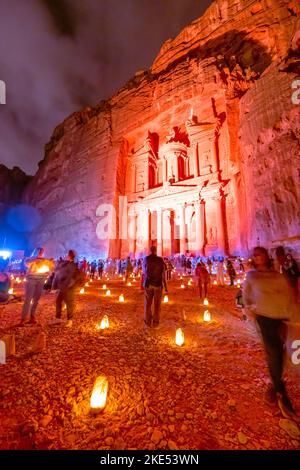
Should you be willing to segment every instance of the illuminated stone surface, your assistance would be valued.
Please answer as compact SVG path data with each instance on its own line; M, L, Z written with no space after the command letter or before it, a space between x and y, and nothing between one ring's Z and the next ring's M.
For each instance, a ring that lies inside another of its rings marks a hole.
M114 256L145 253L151 241L157 243L159 253L166 254L189 251L202 254L245 253L258 242L270 247L280 243L299 249L299 105L292 103L292 81L296 79L299 63L296 52L299 47L299 7L296 2L264 0L255 4L251 1L223 0L214 2L202 17L188 26L173 40L166 41L149 71L139 72L110 100L73 114L56 128L47 146L45 158L24 199L40 209L44 221L30 241L48 246L49 255L59 255L72 245L87 257ZM128 241L127 230L123 240L114 240L113 230L109 230L111 240L97 238L106 207L98 208L102 204L113 204L116 209L116 232L122 226L119 216L119 195L127 195L130 209L129 229L135 238Z

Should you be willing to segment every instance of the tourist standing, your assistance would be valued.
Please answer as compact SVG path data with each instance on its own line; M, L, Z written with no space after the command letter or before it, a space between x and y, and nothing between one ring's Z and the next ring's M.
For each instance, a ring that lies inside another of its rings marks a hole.
M160 321L161 301L163 287L167 294L167 285L165 277L165 264L163 258L157 256L157 250L155 246L150 247L150 254L145 258L143 267L145 292L144 309L144 322L147 327L157 327ZM152 315L152 304L154 301L154 311Z
M236 272L232 263L228 258L227 263L227 270L230 280L230 286L234 286L234 281L236 276Z
M259 327L264 345L268 364L269 371L273 384L268 393L269 400L273 402L277 401L281 410L285 415L289 414L294 415L294 410L287 393L285 385L282 378L284 362L285 340L285 336L286 330L284 321L300 321L299 310L292 292L284 276L274 270L267 250L262 247L255 247L253 254L253 262L254 270L248 272L243 288L243 297L246 309L253 314Z
M67 327L71 327L73 324L75 297L76 288L79 287L85 283L85 273L79 270L75 261L76 254L74 250L69 250L66 260L60 263L60 264L55 272L52 288L57 291L56 308L56 322L61 323L62 306L63 302L66 304L67 314Z
M225 285L224 272L224 262L223 258L219 258L218 262L217 263L217 274L216 278L217 284L223 286Z
M198 285L200 300L202 297L203 290L204 292L204 298L208 297L207 296L208 286L210 279L210 275L204 264L205 263L199 262L196 267L195 274L198 279Z
M35 250L36 256L26 260L27 271L25 291L25 297L21 315L21 325L25 324L30 312L30 318L29 323L33 324L37 323L36 318L36 310L43 291L44 285L55 265L54 260L46 259L44 257L44 248L40 247Z
M130 258L128 255L126 264L125 279L125 283L127 284L129 278L133 271L133 266Z

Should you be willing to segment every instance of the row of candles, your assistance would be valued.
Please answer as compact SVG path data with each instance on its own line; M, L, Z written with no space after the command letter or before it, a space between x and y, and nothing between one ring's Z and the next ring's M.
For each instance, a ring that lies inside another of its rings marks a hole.
M98 376L95 382L93 389L90 400L90 408L93 413L102 411L106 405L108 390L108 379L104 376ZM184 333L182 328L177 328L175 336L175 344L181 347L184 343ZM103 330L109 328L109 319L107 315L104 315L100 323L96 327L96 329ZM207 310L204 311L203 318L204 322L211 322L211 313ZM103 284L102 289L106 291L106 296L110 296L111 293L106 284ZM119 302L124 302L125 300L124 294L119 295ZM168 303L169 299L166 294L163 299L163 303ZM204 306L208 306L210 301L206 298L203 303ZM86 291L82 288L80 292L82 295ZM126 285L130 286L132 284L130 282ZM86 287L90 286L87 282Z
M90 400L90 408L92 412L100 412L105 408L107 399L108 387L108 379L104 376L99 376L96 380L93 389ZM177 328L175 335L175 344L180 347L184 345L185 340L184 336L184 332L182 328ZM104 315L99 325L95 328L103 330L109 328L109 320L107 315ZM204 313L203 318L204 322L211 322L211 314L207 309ZM206 300L208 305L208 299L204 299Z

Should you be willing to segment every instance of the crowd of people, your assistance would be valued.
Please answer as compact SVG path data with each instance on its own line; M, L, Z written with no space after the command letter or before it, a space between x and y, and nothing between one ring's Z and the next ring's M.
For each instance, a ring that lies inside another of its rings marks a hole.
M156 246L152 246L149 255L143 258L133 259L129 256L124 259L102 259L89 261L85 258L77 260L75 251L69 250L66 257L56 260L45 258L44 248L40 247L25 263L26 271L25 297L21 315L21 326L27 323L37 324L36 313L38 303L44 289L56 291L56 323L62 322L62 305L66 304L68 327L72 326L75 306L75 296L77 288L84 285L87 279L102 278L105 272L108 277L121 276L127 284L132 274L141 278L141 287L144 291L144 328L157 328L160 323L161 304L163 291L168 292L168 284L175 272L194 276L197 280L200 298L207 297L212 275L217 285L224 286L229 278L229 285L233 287L237 277L247 276L237 295L238 303L243 309L243 317L252 316L256 321L264 346L272 384L268 392L269 401L278 401L279 407L286 416L294 415L295 411L286 391L283 375L287 322L300 322L299 303L300 271L296 260L280 246L275 250L275 259L271 258L267 250L259 246L253 250L252 258L245 262L242 258L209 258L180 255L164 258L157 256ZM0 270L0 302L9 302L11 282L10 277L2 266Z

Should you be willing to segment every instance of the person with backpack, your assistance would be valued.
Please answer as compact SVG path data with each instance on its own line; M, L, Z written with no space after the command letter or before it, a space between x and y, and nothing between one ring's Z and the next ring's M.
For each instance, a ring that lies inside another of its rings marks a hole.
M157 256L157 248L153 245L150 249L151 254L146 257L143 264L144 282L145 291L144 312L144 322L146 327L157 327L160 321L161 301L163 287L167 294L167 285L165 277L165 264L162 257ZM154 309L153 316L151 310L153 300L154 302Z
M60 263L55 272L52 288L53 290L57 290L56 307L56 323L61 323L62 306L63 302L66 304L67 314L67 320L66 327L72 327L73 323L75 296L76 288L83 286L85 282L85 273L79 269L75 260L76 255L74 250L69 250L66 260Z

